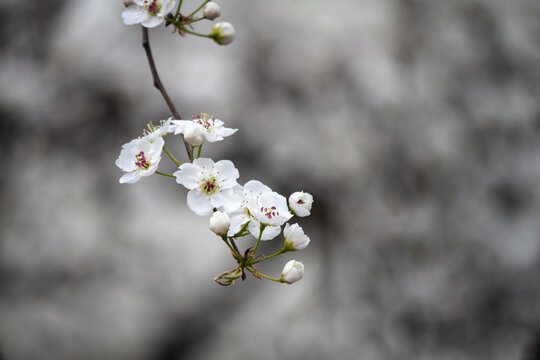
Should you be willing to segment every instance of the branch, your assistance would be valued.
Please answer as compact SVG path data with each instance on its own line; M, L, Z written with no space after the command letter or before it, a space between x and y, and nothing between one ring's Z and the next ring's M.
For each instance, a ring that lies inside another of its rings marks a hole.
M168 106L173 116L177 121L182 119L180 115L176 109L169 96L158 75L153 56L151 51L149 38L148 33L148 29L142 25L142 45L146 53L151 72L153 79L153 84L155 88L159 90ZM190 152L188 145L184 140L185 149L189 157ZM183 134L182 137L183 140Z

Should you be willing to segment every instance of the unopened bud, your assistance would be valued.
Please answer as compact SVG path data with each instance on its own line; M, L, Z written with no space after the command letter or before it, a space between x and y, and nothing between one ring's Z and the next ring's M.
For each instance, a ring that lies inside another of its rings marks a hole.
M187 125L185 130L184 133L184 140L189 144L193 146L200 146L205 140L204 129L198 124L192 123Z
M220 211L216 211L210 219L209 226L212 231L218 235L223 235L227 233L230 226L230 219L228 215L227 214Z
M220 9L219 5L212 1L210 1L205 5L203 9L203 13L206 18L210 20L213 20L220 16L221 9Z
M233 27L230 23L226 22L218 22L213 26L211 35L216 42L221 45L225 45L230 43L234 40L235 36L235 31Z
M287 262L283 270L281 275L281 279L286 283L291 284L299 280L303 277L304 273L304 266L301 262L294 260L290 260L292 261Z
M290 226L287 222L283 232L285 238L284 247L286 251L292 251L304 249L308 245L310 241L309 237L305 235L303 229L298 224L294 224Z
M296 215L300 217L304 217L309 216L312 206L313 201L313 197L311 194L300 191L301 192L296 192L290 195L289 200L289 207Z

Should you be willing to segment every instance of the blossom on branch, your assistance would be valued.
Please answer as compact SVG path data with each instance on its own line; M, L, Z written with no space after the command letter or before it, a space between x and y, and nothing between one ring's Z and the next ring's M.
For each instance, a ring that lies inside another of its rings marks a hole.
M291 260L285 264L283 271L282 270L281 278L285 283L291 284L299 280L303 277L304 273L304 265L300 262L295 260Z
M176 0L132 0L121 14L123 21L126 25L140 24L147 28L152 28L161 24L164 20L168 13L172 11L176 4Z
M310 241L309 236L305 235L303 229L297 224L290 225L287 223L285 227L283 232L285 239L284 248L289 251L301 250L307 247Z
M220 141L239 130L225 127L223 121L212 116L206 113L202 113L201 115L193 116L191 120L173 120L169 129L172 132L176 135L181 133L185 136L187 131L195 124L195 125L200 127L203 131L206 141L211 142L215 142Z
M313 201L313 197L311 194L300 191L301 192L296 192L290 195L289 200L288 198L290 208L295 214L300 217L304 217L309 216L312 206Z
M185 163L180 166L178 171L173 174L176 178L176 182L185 186L189 191L187 197L187 203L189 208L197 215L202 216L210 215L214 208L221 209L225 212L232 212L239 208L241 200L233 191L233 187L238 184L236 180L239 176L239 173L232 162L228 160L221 160L216 163L212 160L208 158L194 159L193 163Z
M164 141L160 136L155 141L151 142L147 139L142 138L133 140L129 143L125 144L122 149L120 154L115 163L119 168L126 172L119 180L120 183L125 183L132 184L138 182L142 177L151 175L157 170L161 157Z

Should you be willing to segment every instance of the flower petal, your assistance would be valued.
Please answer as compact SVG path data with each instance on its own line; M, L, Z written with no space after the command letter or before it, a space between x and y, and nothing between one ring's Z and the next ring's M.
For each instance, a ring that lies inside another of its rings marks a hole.
M129 184L133 184L137 182L141 179L141 176L138 171L133 171L125 174L119 179L119 183L123 184L125 183Z
M186 187L187 189L192 190L199 187L200 183L202 179L201 174L202 169L200 167L190 163L185 163L180 166L179 170L173 173L174 176L176 176L176 182Z
M161 24L164 20L164 18L163 17L155 16L148 16L148 18L140 24L143 26L147 28L152 28L156 27Z
M147 20L148 16L143 10L141 7L137 6L130 6L124 10L121 15L123 22L127 25L132 25L136 24L141 23L146 20Z
M196 214L200 216L204 216L212 214L213 207L210 202L210 198L199 189L195 189L189 191L187 195L187 203L189 208Z
M216 178L220 187L223 189L233 188L237 183L236 179L240 176L238 171L230 160L219 160L215 165L215 169L217 170L217 174Z
M261 239L262 240L270 240L274 238L279 235L281 231L281 227L277 226L266 226L262 234ZM247 228L250 233L256 238L258 238L260 230L260 223L259 221L255 219L251 219L250 223L249 223Z

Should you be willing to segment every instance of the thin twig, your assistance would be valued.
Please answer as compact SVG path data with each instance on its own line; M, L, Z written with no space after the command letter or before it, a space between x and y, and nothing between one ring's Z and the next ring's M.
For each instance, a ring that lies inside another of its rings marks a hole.
M149 38L148 34L148 30L145 26L141 26L142 30L142 44L147 56L148 61L153 79L153 84L155 88L159 90L168 106L174 118L178 120L182 119L180 115L176 109L169 96L158 75L153 56L151 51ZM185 147L188 157L190 153L188 144L184 142Z

